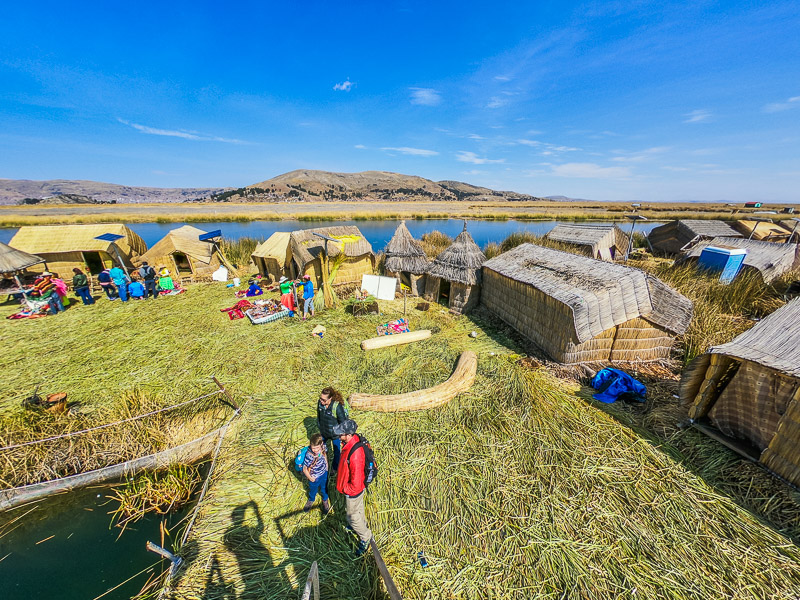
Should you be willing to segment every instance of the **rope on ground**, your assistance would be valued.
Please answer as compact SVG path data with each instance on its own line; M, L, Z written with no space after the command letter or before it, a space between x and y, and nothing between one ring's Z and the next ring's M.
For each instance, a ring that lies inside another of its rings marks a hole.
M114 422L82 430L75 432L71 432L47 438L9 445L4 447L0 447L0 451L4 451L21 447L43 443L76 436L103 429L113 426L134 421L150 416L178 408L209 397L223 393L224 390L217 390L196 398L195 398L170 406L132 417Z
M389 594L390 600L402 600L402 596L393 580L383 559L374 538L371 538L370 544L376 564Z

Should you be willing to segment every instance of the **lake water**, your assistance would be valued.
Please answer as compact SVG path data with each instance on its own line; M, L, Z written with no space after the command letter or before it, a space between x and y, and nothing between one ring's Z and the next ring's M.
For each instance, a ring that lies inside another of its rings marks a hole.
M400 222L399 220L363 221L308 221L286 220L279 221L224 222L210 223L189 223L206 231L221 230L224 237L234 239L246 236L265 239L276 231L290 231L320 227L353 225L358 227L377 253L386 246ZM529 232L539 235L546 234L561 221L517 221L512 219L504 221L492 221L472 220L468 221L468 230L477 244L482 247L491 242L500 242L513 232ZM417 239L424 233L437 230L454 237L463 230L463 219L438 219L436 220L406 220L406 224L412 235ZM170 230L181 226L187 223L136 223L128 226L135 232L151 247ZM8 243L16 232L16 228L0 228L0 242ZM649 221L645 223L637 223L636 230L647 233L653 228L664 223ZM619 224L627 233L630 229L630 221ZM611 221L585 222L585 224L610 224Z
M150 571L138 574L154 564L156 573L160 573L169 564L145 548L146 540L161 545L160 523L163 518L169 530L188 512L189 507L165 517L151 513L128 527L120 537L120 528L110 527L111 517L108 513L118 505L106 498L111 488L104 486L75 491L11 510L0 514L0 598L34 600L91 600L132 577L134 578L103 598L129 598L138 593L149 577Z

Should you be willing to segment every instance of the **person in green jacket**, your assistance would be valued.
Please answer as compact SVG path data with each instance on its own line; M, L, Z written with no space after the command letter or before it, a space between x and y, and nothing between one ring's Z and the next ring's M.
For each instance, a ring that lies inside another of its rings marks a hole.
M90 305L95 303L95 301L91 294L88 279L81 269L77 268L73 268L73 272L72 287L77 296L80 297L84 305Z

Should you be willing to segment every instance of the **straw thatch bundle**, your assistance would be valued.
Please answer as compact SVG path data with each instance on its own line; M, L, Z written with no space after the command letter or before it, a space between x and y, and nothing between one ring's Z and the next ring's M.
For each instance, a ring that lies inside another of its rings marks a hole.
M38 255L46 261L50 270L62 274L68 273L75 267L94 273L118 263L117 250L126 267L133 267L133 260L147 251L147 246L141 238L126 226L122 224L89 224L85 225L41 226L25 226L20 228L10 242L11 246L22 251ZM108 233L124 236L115 242L97 240L96 237Z
M646 236L653 250L671 254L679 254L699 241L706 240L716 237L743 237L738 232L722 221L712 220L675 220L655 228Z
M709 352L696 358L682 376L680 394L683 401L691 404L689 414L692 419L708 418L715 427L729 437L749 442L760 451L760 461L771 470L796 485L800 485L800 329L796 326L800 318L800 300L796 298L729 343L710 348Z
M629 244L629 237L616 225L559 224L546 235L548 239L577 246L589 257L610 261L627 251Z
M750 239L781 243L788 241L790 232L787 232L785 228L778 224L767 221L739 220L734 223L734 228L744 236Z
M709 246L735 248L742 248L747 250L743 265L747 268L758 270L766 284L786 273L800 269L800 244L783 244L739 238L715 238L709 241L698 244L682 259L678 263L697 260L704 249Z
M338 226L295 231L290 234L293 277L308 273L318 286L322 283L323 273L323 256L327 250L327 258L330 262L331 273L336 268L335 284L360 283L362 274L372 274L375 264L375 256L370 244L356 226ZM313 234L318 233L336 241L330 242Z
M0 243L0 273L16 273L35 265L43 263L46 260L40 257L11 247L1 242Z
M404 221L401 221L385 250L386 259L385 267L388 272L395 273L404 272L415 275L420 275L426 272L429 266L429 261L421 245L410 233Z
M555 360L569 364L610 360L630 360L651 361L668 357L673 343L672 335L682 333L688 328L692 313L692 302L656 278L640 270L531 244L524 244L486 262L483 267L483 287L481 302L492 312L528 338Z
M208 277L222 265L232 268L215 243L199 240L199 236L203 235L207 232L192 226L186 225L170 231L143 255L134 261L137 266L146 261L155 268L166 267L171 270L173 274L197 277Z
M436 257L428 269L427 275L469 286L479 285L481 280L481 267L486 260L485 256L468 232L465 221L463 231L458 235L452 244Z
M270 277L273 282L286 274L286 270L291 263L292 255L290 245L290 238L291 234L288 232L275 232L265 241L258 245L251 255L253 261L260 274L264 277Z

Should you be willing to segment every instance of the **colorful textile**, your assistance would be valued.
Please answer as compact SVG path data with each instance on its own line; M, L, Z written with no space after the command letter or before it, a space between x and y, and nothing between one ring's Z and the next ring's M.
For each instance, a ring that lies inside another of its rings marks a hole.
M377 327L377 335L388 335L409 332L409 328L407 319L400 318L402 319L397 319Z
M289 310L289 311L294 312L296 309L293 292L292 294L291 291L288 293L284 293L281 297L281 304Z
M33 291L35 295L38 295L41 299L49 298L55 291L55 285L51 278L42 278L36 280Z
M68 286L64 281L59 278L53 277L52 281L55 287L56 293L63 298L67 296L68 292Z
M280 311L270 314L265 315L257 309L251 309L244 312L246 314L253 324L263 324L272 322L290 316L290 312L283 307L282 306ZM264 316L254 316L259 314Z

